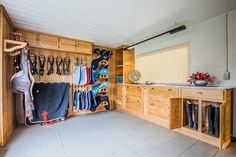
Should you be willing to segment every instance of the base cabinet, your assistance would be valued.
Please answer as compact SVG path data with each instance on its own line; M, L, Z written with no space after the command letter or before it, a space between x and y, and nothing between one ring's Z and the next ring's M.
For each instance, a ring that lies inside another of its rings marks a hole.
M135 85L127 84L117 88L116 98L117 110L123 111L138 117L157 124L173 130L191 137L218 147L220 149L224 149L228 146L231 141L231 98L232 90L230 89L186 88L168 87L146 86ZM215 135L209 134L210 125L209 121L208 110L209 106L214 106L212 107L220 112L214 117L220 120L218 120L219 125L218 126L219 134ZM187 117L192 117L192 123L196 123L198 128L190 127L188 126L189 122L189 118ZM191 112L186 110L186 106L187 102L191 104Z

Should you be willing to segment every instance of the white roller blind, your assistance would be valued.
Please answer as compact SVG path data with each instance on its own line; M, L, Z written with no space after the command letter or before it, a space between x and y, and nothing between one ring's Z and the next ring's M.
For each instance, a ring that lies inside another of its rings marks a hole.
M141 73L141 80L138 82L142 82L149 81L159 83L186 83L187 80L189 76L189 45L187 44L182 44L182 45L155 51L145 54L136 56L135 60L135 64L137 71L138 69Z

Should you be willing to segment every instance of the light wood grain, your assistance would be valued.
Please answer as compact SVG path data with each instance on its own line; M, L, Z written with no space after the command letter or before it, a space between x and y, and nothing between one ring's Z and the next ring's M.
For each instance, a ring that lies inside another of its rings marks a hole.
M14 28L12 25L12 23L3 6L0 6L0 53L0 94L0 142L0 146L5 146L11 135L15 127L15 94L12 93L9 87L10 87L10 79L13 74L14 74L13 61L13 57L9 57L7 53L3 52L3 40L6 39L11 39L11 34L14 30Z

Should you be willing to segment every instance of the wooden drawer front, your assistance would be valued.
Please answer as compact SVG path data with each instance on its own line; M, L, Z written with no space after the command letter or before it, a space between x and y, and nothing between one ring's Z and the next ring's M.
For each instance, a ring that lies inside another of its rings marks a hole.
M157 107L158 108L168 110L170 109L170 101L168 102L163 101L156 99L149 99L148 101L148 105Z
M66 51L70 51L75 52L76 50L76 42L74 40L64 39L61 38L60 41L60 49Z
M182 97L187 97L201 99L212 100L223 101L224 99L224 92L221 90L213 90L197 89L182 89Z
M142 106L141 99L136 97L130 97L126 98L126 108L131 108L141 111Z
M47 48L58 49L58 39L59 38L50 36L44 35L39 35L39 46L43 48Z
M22 35L23 40L29 43L29 46L38 46L38 34L29 32L19 32L23 34Z
M157 96L162 97L168 99L178 97L178 89L172 88L170 88L156 87L157 88L153 87L149 89L149 96L153 96L153 97Z
M132 96L141 97L141 88L139 87L127 86L126 89L126 95L127 97Z
M92 44L91 43L81 42L77 42L76 45L76 52L82 53L85 54L92 54Z
M123 91L122 90L122 86L118 85L116 87L116 98L118 99L122 99Z
M148 105L148 114L153 116L165 119L168 119L169 117L169 110L163 109L160 108L153 105Z

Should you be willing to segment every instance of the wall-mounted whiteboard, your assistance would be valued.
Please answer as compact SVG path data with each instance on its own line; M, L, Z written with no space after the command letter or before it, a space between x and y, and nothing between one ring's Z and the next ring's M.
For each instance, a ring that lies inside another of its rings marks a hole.
M142 82L149 81L159 83L186 83L189 77L189 66L190 68L189 61L189 44L182 44L177 46L169 48L158 50L144 54L140 55L137 55L135 59L135 68L141 72L141 80L138 82Z

